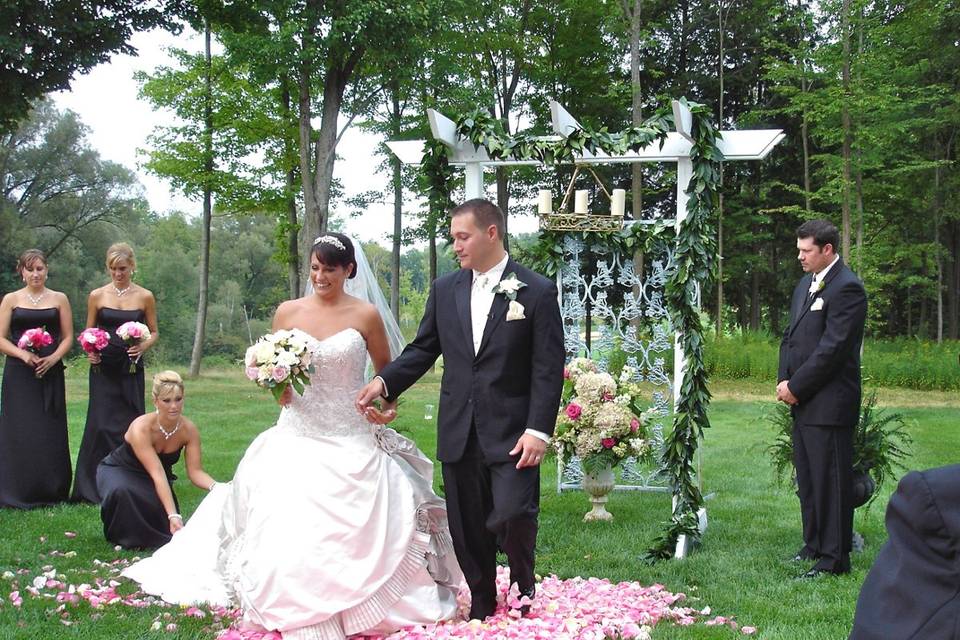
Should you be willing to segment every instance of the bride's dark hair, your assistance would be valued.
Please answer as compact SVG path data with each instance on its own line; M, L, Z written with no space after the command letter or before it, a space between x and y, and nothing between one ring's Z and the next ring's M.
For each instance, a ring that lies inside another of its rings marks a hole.
M347 236L336 232L328 232L315 239L310 255L315 256L322 264L329 266L341 266L345 268L351 267L349 278L354 278L357 274L357 266L353 244Z

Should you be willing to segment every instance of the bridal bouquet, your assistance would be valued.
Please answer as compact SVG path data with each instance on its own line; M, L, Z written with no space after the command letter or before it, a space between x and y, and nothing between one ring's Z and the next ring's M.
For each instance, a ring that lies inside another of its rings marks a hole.
M289 384L302 395L306 385L310 385L309 374L312 369L312 355L308 347L312 337L298 329L279 331L262 336L256 343L247 349L245 356L245 371L248 378L262 388L269 389L278 401Z
M97 327L91 327L83 330L78 336L78 340L82 349L88 354L95 353L99 354L109 343L109 333L106 331ZM92 368L97 372L99 369L99 365L94 364Z
M563 407L559 413L553 444L564 463L574 456L580 457L585 472L594 473L606 467L613 467L629 457L642 459L650 455L651 449L645 426L654 415L655 409L641 410L642 390L634 381L635 371L626 365L617 378L607 373L598 371L595 363L587 358L574 358L564 370Z
M129 321L120 325L116 332L117 336L121 338L128 347L142 342L147 340L151 337L151 333L148 327L142 323L133 321ZM130 361L129 373L136 373L136 365L140 359L140 355Z
M27 330L22 334L17 343L18 347L34 353L39 354L41 348L53 344L53 337L43 327L35 327ZM37 374L38 379L41 376Z

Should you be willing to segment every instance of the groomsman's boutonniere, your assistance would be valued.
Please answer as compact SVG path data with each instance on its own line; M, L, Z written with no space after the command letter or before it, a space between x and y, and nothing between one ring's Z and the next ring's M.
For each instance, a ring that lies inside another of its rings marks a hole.
M494 294L503 294L510 300L506 317L506 321L520 320L525 318L523 305L516 301L517 291L528 285L518 279L515 273L511 272L493 288Z

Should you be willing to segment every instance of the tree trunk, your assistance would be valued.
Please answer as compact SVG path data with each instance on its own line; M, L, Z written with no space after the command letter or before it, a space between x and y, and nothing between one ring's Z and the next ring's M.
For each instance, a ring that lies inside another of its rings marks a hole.
M950 262L949 274L947 286L947 335L949 339L954 340L958 339L958 319L960 295L957 294L960 287L960 241L960 235L957 222L953 219L950 223L950 250L949 254Z
M394 206L394 225L392 243L390 306L395 319L399 324L400 298L400 268L402 229L402 166L398 157L394 153L392 158ZM399 82L395 80L391 83L391 128L395 139L399 139L401 132L401 109L399 95Z
M723 280L723 219L724 211L723 172L724 164L720 163L718 198L718 208L717 237L718 241L717 254L717 292L715 322L715 327L717 338L721 338L723 333L723 297L724 293ZM720 0L718 11L719 41L718 64L719 86L719 114L718 127L722 130L724 126L724 58L725 54L724 43L725 27L724 2Z
M509 178L505 167L499 165L496 169L497 203L504 215L504 247L509 251L508 221L509 193Z
M297 179L297 170L296 163L292 163L286 174L286 222L287 232L286 243L289 298L293 299L301 295L300 264L298 237L298 219L297 204L295 194ZM281 105L284 122L290 122L292 115L291 97L288 78L285 74L282 79L282 86ZM293 144L289 137L285 136L284 142L285 158L291 161L294 156Z
M303 249L299 254L305 257L301 266L303 279L307 280L309 276L309 256L313 240L319 235L318 214L318 207L315 189L314 172L312 160L313 138L311 86L311 78L312 66L305 60L301 60L298 71L299 109L299 163L304 212L299 244Z
M845 260L850 261L851 212L850 207L852 125L849 104L851 99L850 82L851 55L850 36L850 20L851 0L842 0L841 31L843 53L842 76L843 102L842 107L842 191L841 214L841 254Z
M863 190L863 158L862 143L857 143L856 156L857 163L855 181L857 216L856 244L857 254L856 258L857 272L862 280L864 276L863 267L863 245L864 223ZM858 37L858 59L862 59L863 51L863 19L861 6L861 15L857 25ZM858 93L861 87L861 80L860 65L858 65L856 77Z
M633 126L640 126L643 120L642 105L642 87L640 81L640 23L642 7L642 0L621 0L623 12L629 23L630 35L631 109L631 122ZM634 220L641 220L643 215L643 178L642 163L631 163L631 215ZM641 246L633 254L634 272L642 284L644 276L644 267L645 257ZM641 286L634 286L632 290L633 297L642 305L642 295ZM634 320L632 324L639 335L642 328L642 315Z
M940 239L941 211L940 184L941 180L941 168L939 164L934 167L933 199L934 249L936 253L937 277L937 313L936 328L937 344L942 344L943 338L943 253ZM934 158L939 157L939 141L935 141L934 146Z
M208 302L211 222L212 218L212 194L211 185L214 167L213 156L212 78L211 33L209 23L205 18L204 23L205 61L204 94L204 131L203 135L204 161L203 213L202 217L200 257L200 278L196 324L189 373L192 378L199 375L203 351Z

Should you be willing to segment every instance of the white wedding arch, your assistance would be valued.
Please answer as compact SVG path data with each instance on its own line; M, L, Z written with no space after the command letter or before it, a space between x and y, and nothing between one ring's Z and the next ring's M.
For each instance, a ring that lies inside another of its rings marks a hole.
M579 254L584 250L582 243L571 235L564 239L564 264L557 276L567 353L573 355L587 352L583 323L585 305L589 301L593 315L615 320L602 326L596 350L601 351L616 340L647 381L670 391L654 391L652 402L665 416L678 401L686 372L682 333L674 331L672 377L659 354L670 350L669 322L670 312L663 303L663 288L672 267L670 246L654 259L644 279L634 272L633 262L617 255L599 261L597 273L589 278L581 274ZM677 234L683 233L688 209L688 187L693 176L692 154L695 141L692 135L693 114L683 101L673 100L672 105L674 131L667 134L661 143L654 142L638 150L612 155L599 151L592 153L585 149L562 163L582 166L616 163L674 163L676 167L676 215L672 222ZM488 167L544 164L539 159L492 159L485 148L458 134L456 123L433 109L427 110L432 136L447 147L447 160L450 165L465 168L465 198L484 197L484 170ZM721 130L716 145L724 161L763 160L784 137L782 130ZM619 489L670 491L669 487L658 481L658 471L627 465ZM558 101L550 100L553 135L543 138L557 140L584 129ZM391 141L386 144L405 165L420 165L424 156L425 140ZM605 289L615 282L631 290L619 306L607 305ZM561 469L558 474L558 491L579 487L578 469ZM636 336L631 322L641 315L654 320L654 330L646 340ZM673 554L675 558L683 558L689 551L691 541L684 535L679 535ZM697 514L699 533L705 531L707 524L706 508L701 508ZM663 424L655 425L654 434L662 441ZM644 221L625 220L622 225L640 224Z

